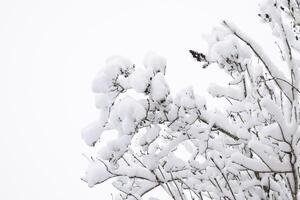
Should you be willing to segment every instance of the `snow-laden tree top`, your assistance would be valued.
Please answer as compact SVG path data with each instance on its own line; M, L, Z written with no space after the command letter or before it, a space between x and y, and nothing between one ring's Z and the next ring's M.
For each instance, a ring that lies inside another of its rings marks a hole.
M165 76L167 63L163 57L152 53L147 55L144 60L144 66L135 66L130 60L120 57L114 57L107 60L105 69L98 74L93 83L93 90L96 94L96 105L100 112L100 118L83 130L82 137L88 145L93 146L97 143L102 143L101 136L106 131L115 132L119 136L102 145L99 154L90 158L88 168L83 179L90 187L113 178L113 186L121 192L115 195L114 199L138 200L159 186L174 200L203 199L231 199L235 200L254 199L299 200L300 148L299 110L300 24L299 0L269 0L260 6L261 10L259 14L263 22L269 24L278 49L281 62L274 62L273 56L269 57L259 45L231 23L223 21L222 27L214 29L208 39L209 47L205 54L190 50L193 57L205 66L216 64L233 78L227 85L212 85L208 90L213 97L227 99L228 105L222 110L208 108L204 98L194 93L193 88L186 88L176 95L171 95ZM183 157L181 152L183 148L187 153Z

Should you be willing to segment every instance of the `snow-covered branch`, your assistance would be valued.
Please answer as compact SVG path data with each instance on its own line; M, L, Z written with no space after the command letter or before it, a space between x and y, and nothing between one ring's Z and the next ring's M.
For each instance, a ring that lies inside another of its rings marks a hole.
M223 21L222 27L213 29L207 40L209 45L206 53L191 50L190 52L197 62L201 62L205 68L211 65L216 65L233 79L226 85L211 85L207 92L214 97L227 100L228 104L221 110L208 106L204 97L197 95L192 88L187 88L176 94L172 94L165 78L167 63L163 57L153 53L146 55L143 66L137 66L127 59L120 57L114 57L107 60L105 68L95 78L92 89L96 94L96 106L100 112L100 118L85 128L81 134L86 144L99 150L98 154L89 159L89 166L83 179L91 187L113 178L113 185L119 192L114 198L118 200L139 200L159 186L173 200L217 199L236 200L253 199L300 200L300 153L299 80L300 54L299 50L300 18L299 2L295 0L267 0L261 7L260 18L266 23L270 24L276 45L280 50L280 54L270 56L257 43L231 23ZM102 139L104 131L116 136L105 142ZM273 61L274 56L278 56L283 61L279 64ZM259 62L251 62L259 58Z

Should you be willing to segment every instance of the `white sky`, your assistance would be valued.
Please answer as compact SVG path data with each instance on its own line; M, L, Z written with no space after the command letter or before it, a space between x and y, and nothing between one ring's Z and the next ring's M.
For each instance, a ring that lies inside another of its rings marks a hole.
M110 199L110 187L106 185L90 189L80 179L84 172L87 162L81 155L89 150L81 139L80 130L98 117L90 87L91 81L108 56L118 54L129 58L139 66L142 62L143 56L147 51L152 50L166 57L168 62L167 76L173 91L191 85L195 86L197 91L204 91L208 83L220 78L213 76L214 69L202 70L191 58L187 50L206 48L201 35L210 32L211 27L219 25L220 19L230 19L252 34L259 34L259 29L253 29L253 23L257 20L255 0L109 0L87 1L62 0L43 1L1 0L0 5L0 144L0 199L10 200L37 199L49 200L58 199L90 199Z

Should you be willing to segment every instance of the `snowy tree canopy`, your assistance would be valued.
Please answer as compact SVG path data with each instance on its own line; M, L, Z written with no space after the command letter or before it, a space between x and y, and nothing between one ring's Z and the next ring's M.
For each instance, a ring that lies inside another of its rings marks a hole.
M167 64L164 58L153 53L147 55L144 60L144 66L135 66L131 61L121 57L114 57L107 60L105 69L96 76L93 83L93 90L96 94L96 104L101 116L82 131L82 139L91 146L101 143L100 153L91 158L83 180L91 187L113 178L113 186L120 192L113 197L117 200L141 200L143 196L159 186L174 200L203 199L219 199L232 200L257 199L300 200L299 184L300 164L300 115L299 111L300 24L300 2L296 0L266 0L260 7L259 16L263 22L269 25L279 52L280 62L276 62L253 40L231 23L224 20L221 27L213 29L207 40L209 48L201 53L191 50L191 55L205 67L215 64L231 76L231 81L226 85L211 85L207 91L215 98L225 99L229 104L222 110L208 107L205 98L194 93L193 88L186 88L176 95L172 95L165 78ZM118 137L103 144L101 138L103 133L108 131L117 133ZM179 154L183 149L187 152L183 159Z

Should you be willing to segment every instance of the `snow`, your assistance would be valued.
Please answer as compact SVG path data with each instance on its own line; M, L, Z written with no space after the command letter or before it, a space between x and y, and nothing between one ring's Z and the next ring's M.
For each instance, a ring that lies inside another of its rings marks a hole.
M270 56L267 56L261 46L254 41L244 33L237 28L234 24L227 21L226 22L228 25L229 26L225 25L233 32L231 33L235 33L240 37L247 43L251 46L256 55L259 55L259 59L263 62L266 68L266 69L270 74L273 77L279 78L283 80L288 80L280 70L279 71L280 68L275 65L269 57ZM292 99L291 91L288 85L287 84L280 81L277 82L281 89L289 99Z
M102 133L104 128L103 127L102 123L98 121L97 121L93 123L92 123L86 127L82 130L82 137L85 142L90 146L93 146L95 143L100 137Z
M112 79L102 72L100 72L96 77L93 82L92 87L93 92L98 93L104 93L109 92L109 91L112 86L112 82L111 84Z
M120 191L119 198L130 199L141 199L145 191L150 191L159 185L174 199L181 199L188 200L187 193L192 193L200 199L199 195L215 199L223 198L244 199L265 199L271 196L280 199L282 194L276 190L285 191L288 200L293 193L287 182L294 184L293 171L298 164L297 160L298 152L294 139L299 132L298 113L298 98L290 99L291 88L288 83L289 79L283 79L284 85L271 78L286 78L258 45L233 25L224 21L222 28L214 29L208 40L209 45L207 54L203 56L203 60L211 67L218 65L222 71L227 73L229 80L221 84L213 84L207 89L210 95L222 103L221 109L212 104L206 105L206 100L195 93L193 87L186 87L173 97L165 78L166 62L162 56L154 53L147 54L144 59L144 66L135 65L126 59L119 57L110 58L107 62L106 67L96 80L95 90L98 94L96 104L100 111L105 127L117 133L116 138L102 144L98 157L99 161L107 163L107 169L116 178L112 185ZM91 144L101 136L90 134L89 140ZM267 5L266 12L275 12L274 5ZM289 54L289 47L281 50ZM273 26L275 33L279 27ZM270 191L268 194L265 187L269 187ZM282 91L287 98L282 98ZM286 61L289 65L295 62ZM104 89L97 84L103 84Z
M132 166L130 167L126 166L121 167L123 168L119 168L113 172L120 175L125 175L129 177L142 177L149 180L150 181L155 181L155 176L147 169L143 167L137 166Z
M108 109L112 104L114 100L112 96L108 94L100 93L95 95L95 103L97 108L100 109Z
M141 93L145 92L147 88L150 84L150 78L152 79L150 71L144 68L138 67L132 75L130 79L131 85L134 90L137 90L135 91Z
M127 135L122 135L117 138L112 140L111 140L105 145L100 149L99 154L99 158L105 160L109 160L111 165L114 167L118 167L117 161L121 158L128 149L127 149L131 142L131 136Z
M159 165L159 161L158 157L154 154L155 155L151 154L149 155L147 155L143 156L142 160L144 164L147 168L147 169L152 170L158 169L157 168Z
M195 107L196 105L195 99L195 95L192 87L188 87L180 91L176 97L175 96L174 102L176 105L184 107L190 109ZM205 104L205 100L204 100L199 97L198 98L198 105L201 109Z
M253 170L254 171L270 171L270 169L261 161L254 159L249 158L245 156L238 152L232 154L231 158L233 162L234 162L240 165L244 168Z
M281 171L291 171L291 168L287 163L281 162L277 159L273 157L271 157L269 153L266 151L268 151L267 148L271 148L267 146L262 144L262 143L255 141L251 140L253 141L249 142L249 148L251 148L266 164L270 169L268 170Z
M115 88L119 89L118 87L120 86L125 89L129 88L130 84L130 81L129 76L133 73L134 69L134 65L127 59L119 56L113 56L106 60L106 64L104 68L104 70L100 71L96 77L94 79L92 86L93 91L96 93L104 93L111 92ZM117 85L115 84L118 83Z
M159 135L161 129L160 126L156 125L155 125L151 127L146 130L145 134L142 135L139 140L139 144L143 146L144 145L146 145L152 143Z
M146 111L144 107L137 101L131 97L127 96L121 100L116 104L114 108L111 112L111 123L115 124L117 126L123 126L123 128L130 127L130 131L132 131L134 125L135 125L146 116ZM127 129L123 129L124 133L129 131Z
M237 88L233 88L233 86L231 86L223 87L216 84L211 84L209 88L208 87L208 91L212 96L217 97L227 97L231 98L235 100L242 100L244 98L242 89Z
M144 66L148 69L152 69L150 70L154 73L152 74L161 73L165 74L167 62L166 63L166 59L159 55L153 52L148 52L145 57L144 60Z
M265 137L269 137L270 136L274 138L274 139L281 140L283 139L282 136L280 129L278 125L279 124L274 123L273 124L266 126L263 127L260 131L261 135Z
M165 100L169 94L169 88L165 80L164 76L162 72L160 72L154 76L152 81L151 84L151 93L150 93L153 100L159 102Z
M224 68L226 72L230 74L238 72L237 76L241 76L239 74L241 70L245 71L245 65L249 63L249 60L251 56L251 53L249 49L246 45L241 43L234 35L226 30L219 28L212 31L211 35L207 36L209 41L208 58L210 62L214 62L218 63L219 67Z
M89 187L93 187L95 185L99 183L101 183L110 178L114 176L106 170L106 168L103 163L102 163L98 161L90 161L84 177L83 178L88 184Z
M186 167L186 163L182 160L178 158L178 157L171 153L170 153L166 159L166 165L165 163L164 168L166 171L167 172L178 171L176 170L184 169Z

